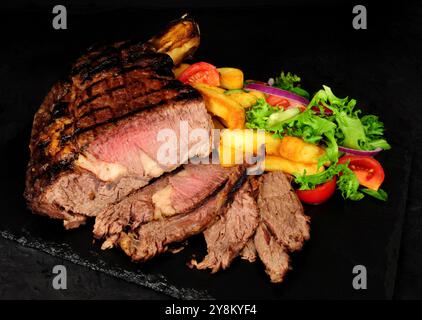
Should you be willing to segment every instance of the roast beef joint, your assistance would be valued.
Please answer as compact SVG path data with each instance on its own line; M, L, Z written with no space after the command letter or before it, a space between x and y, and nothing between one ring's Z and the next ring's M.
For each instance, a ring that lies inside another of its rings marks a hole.
M309 220L291 187L289 179L281 172L265 173L259 176L248 176L246 165L226 167L215 164L195 164L188 161L193 158L208 159L211 151L210 141L184 140L187 149L176 146L177 163L164 163L157 158L159 147L156 136L163 130L173 130L183 140L179 130L181 123L190 131L201 130L212 136L213 123L200 93L175 79L172 70L174 66L191 57L200 44L199 27L191 17L185 16L172 22L159 34L146 41L123 41L108 45L94 45L73 64L69 75L65 80L54 85L35 114L30 141L30 159L27 167L25 195L28 206L33 212L62 220L66 229L77 228L89 218L95 219L93 234L102 244L103 250L118 246L134 261L145 261L168 250L172 244L183 242L194 235L203 233L207 246L207 253L201 261L191 260L190 267L209 270L213 273L228 268L236 257L252 262L258 259L262 261L272 282L281 282L290 266L289 252L300 250L309 236Z

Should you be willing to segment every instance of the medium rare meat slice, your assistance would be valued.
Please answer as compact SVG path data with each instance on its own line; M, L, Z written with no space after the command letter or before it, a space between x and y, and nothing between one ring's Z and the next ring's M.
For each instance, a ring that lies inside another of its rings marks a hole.
M205 199L224 183L228 180L230 176L236 169L234 168L225 168L219 165L208 164L187 164L179 172L166 175L158 179L152 183L126 197L121 201L110 205L104 210L96 216L96 221L94 227L94 234L96 238L107 238L102 247L103 249L112 247L122 231L127 228L134 230L142 224L164 217L188 212L202 204Z
M66 227L75 227L84 222L84 216L95 216L109 204L120 200L133 191L147 184L150 180L174 169L193 156L207 156L210 151L209 140L193 139L181 133L200 129L208 134L213 126L200 93L174 79L172 71L173 63L172 58L179 62L194 52L199 43L199 32L196 23L187 16L171 24L164 32L147 42L124 41L108 46L93 47L75 63L67 80L53 86L34 118L30 144L30 159L27 170L25 196L31 209L36 212L63 219ZM168 152L161 150L164 140L159 141L159 134L171 131L177 138L176 144L168 148L175 152L172 159L164 159L158 155Z
M184 169L178 173L169 177L168 185L153 195L152 200L155 208L154 217L169 216L190 211L194 208L218 188L222 184L228 179L229 175L234 169L226 168L219 165L211 164L190 164L184 166Z
M263 175L259 190L259 193L257 201L260 212L261 219L268 229L276 238L279 243L284 246L290 251L300 250L305 242L310 237L309 230L309 218L304 213L302 205L294 192L286 175L281 172L271 172Z
M234 167L226 184L207 199L202 205L190 212L160 219L141 225L138 229L127 234L122 232L119 240L119 244L126 254L130 256L134 261L145 261L167 250L167 246L173 243L183 241L189 237L201 232L213 223L226 203L228 195L232 190L238 180L243 176L245 171L243 167Z
M205 269L209 268L214 273L221 269L225 269L229 267L233 259L237 257L248 241L252 237L259 222L259 214L257 205L253 196L249 180L247 180L239 190L235 194L233 198L233 202L229 205L225 213L221 215L219 220L205 231L204 234L207 245L207 254L201 263L191 262L197 269Z
M289 263L290 259L288 254L287 254L286 250L268 230L264 223L260 223L257 229L254 239L254 245L261 261L262 261L265 266L266 273L270 276L271 282L277 283L282 282L285 275L289 268Z

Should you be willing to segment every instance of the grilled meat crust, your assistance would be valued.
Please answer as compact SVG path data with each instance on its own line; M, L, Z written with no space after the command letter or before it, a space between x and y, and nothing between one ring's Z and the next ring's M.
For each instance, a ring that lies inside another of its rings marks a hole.
M195 43L199 44L199 34L197 25L189 16L173 22L159 35L146 42L124 41L105 46L96 45L88 49L87 53L75 62L67 79L54 85L45 98L34 119L30 143L30 159L27 169L26 187L24 195L33 210L42 212L45 208L32 202L60 176L74 170L74 162L87 146L99 136L112 129L119 123L139 113L185 101L202 101L200 94L190 87L184 85L173 78L172 68L174 64L168 52L179 48L178 55L181 60L191 54L198 46L192 46L189 50L179 47L191 42L193 38L198 38ZM167 46L172 33L178 39L177 43ZM166 44L165 48L159 46Z

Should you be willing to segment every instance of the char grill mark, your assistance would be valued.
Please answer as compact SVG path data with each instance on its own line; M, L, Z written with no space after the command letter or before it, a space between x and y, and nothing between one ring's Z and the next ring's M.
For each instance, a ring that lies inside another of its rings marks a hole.
M65 101L58 101L53 105L52 112L52 120L54 120L69 115L68 111L69 109L69 103Z
M130 107L143 106L139 108L131 111L128 110L121 115L114 113L113 117L102 121L103 122L96 122L94 118L88 127L78 126L74 133L73 138L77 137L90 131L94 132L90 139L94 139L98 134L95 129L104 125L112 126L119 122L137 114L143 111L151 110L157 107L163 106L171 103L185 100L200 99L200 95L194 90L189 88L184 88L183 91L169 90L161 90L154 92L152 97L145 96L141 96L140 101L135 99L128 103ZM91 116L95 115L97 110L93 109ZM146 99L150 98L151 98L150 102Z
M97 124L103 123L108 119L113 119L114 115L113 109L109 106L102 106L104 107L99 107L95 109L92 109L88 111L79 118L76 125L78 130L79 129L84 128L89 128ZM67 137L65 141L63 141L63 137L60 139L64 142L69 141L72 137L74 135L69 135L65 136ZM80 131L75 132L79 134Z
M134 68L117 76L127 79L120 83L127 83L133 73L139 76L148 74L148 78L144 80L140 76L140 80L148 84L148 80L160 84L156 88L152 90L145 95L141 92L132 97L130 91L128 95L123 95L123 101L119 103L112 101L107 101L106 92L110 93L120 90L124 92L127 88L120 89L114 88L108 88L108 82L112 81L113 77L102 79L102 84L92 83L88 90L92 92L97 86L98 97L94 99L91 103L102 97L106 103L115 104L113 109L109 105L99 104L99 108L87 111L79 117L75 117L74 123L66 124L59 130L59 146L62 150L66 147L73 150L74 139L82 134L92 130L91 139L95 139L97 135L96 128L104 124L112 126L112 123L129 117L143 110L149 109L169 103L180 101L187 99L197 99L201 97L194 90L187 87L175 80L171 80L167 77L153 74L152 72L144 69ZM51 142L50 135L46 134L48 140L40 140L37 144L38 156L33 157L41 160L45 158L44 152ZM56 104L70 108L75 109L74 104L60 99ZM45 132L49 133L49 128L56 123L61 123L62 118L51 119L50 126L46 124ZM114 109L120 109L118 113L114 112ZM152 60L163 60L161 54L159 59ZM89 91L84 94L89 97ZM101 91L104 87L102 96Z
M91 68L99 63L98 61L102 61L108 57L116 56L125 57L129 55L139 54L143 54L145 52L153 50L149 45L134 41L130 40L116 43L112 45L108 45L100 44L94 45L88 49L87 53L76 62L71 71L72 76L76 75L82 72L86 73L91 66ZM124 52L128 50L128 53Z
M113 57L108 57L98 63L87 70L83 70L79 75L82 83L92 79L95 75L101 72L107 71L111 69L120 65L120 61L119 57L115 56Z
M131 77L131 76L107 79L107 81L103 82L99 85L92 87L91 92L82 92L75 102L75 116L79 117L83 116L84 112L91 109L99 106L113 99L119 99L123 102L129 101L137 98L141 96L156 92L166 87L170 80L166 79L162 79L151 76L145 77L142 73L140 77ZM115 106L115 109L120 109L120 106Z
M120 72L113 75L112 77L104 78L96 82L94 82L88 86L76 97L75 102L76 109L80 108L89 102L100 96L104 93L104 89L108 92L124 86L132 81L139 81L145 84L148 80L153 81L167 81L172 80L172 77L160 75L158 75L151 70L138 66L132 66L134 67L124 69Z
M160 54L148 52L135 52L126 56L122 54L104 57L95 63L87 66L78 70L78 72L74 71L72 77L73 81L78 88L82 90L88 87L94 83L100 81L106 77L121 74L135 69L142 70L148 70L163 76L172 76L171 72L172 62L170 57L165 54Z

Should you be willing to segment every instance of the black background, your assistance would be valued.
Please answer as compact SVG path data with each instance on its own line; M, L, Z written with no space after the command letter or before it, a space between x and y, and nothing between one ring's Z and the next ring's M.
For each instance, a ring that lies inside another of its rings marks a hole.
M422 298L422 219L421 214L422 202L420 189L421 167L418 158L421 151L421 72L421 6L410 2L376 4L364 2L368 9L368 30L356 30L352 28L352 6L363 2L337 4L333 1L314 2L308 1L255 1L209 1L198 3L161 1L145 4L139 2L121 1L117 4L109 1L99 3L78 1L62 2L68 9L68 30L53 30L51 9L55 2L24 1L2 4L0 27L2 42L0 54L0 143L7 143L29 127L33 115L51 85L67 71L70 63L88 46L96 41L108 41L149 36L159 29L164 23L189 11L201 26L202 44L196 56L215 64L241 67L247 76L262 80L272 76L282 68L302 75L305 87L316 91L322 83L330 84L339 96L350 95L370 107L371 112L381 115L391 133L389 138L399 143L403 139L404 147L412 156L410 184L399 187L409 189L394 294L395 298ZM95 272L1 239L0 244L0 297L9 298L158 298L164 296L114 278ZM69 269L69 290L62 292L51 289L51 266L63 262ZM2 212L11 208L5 203Z

